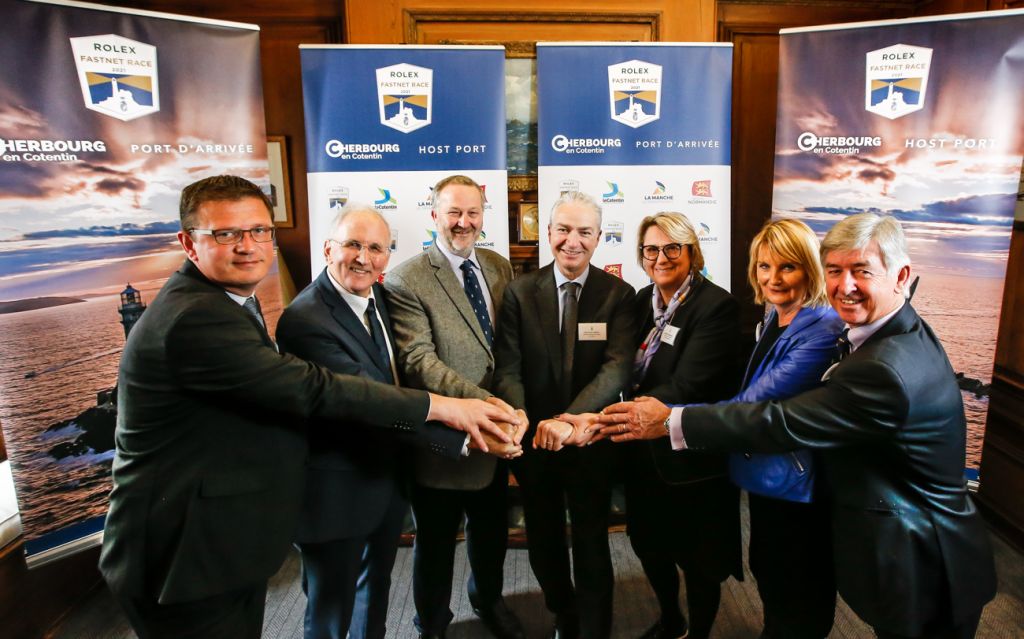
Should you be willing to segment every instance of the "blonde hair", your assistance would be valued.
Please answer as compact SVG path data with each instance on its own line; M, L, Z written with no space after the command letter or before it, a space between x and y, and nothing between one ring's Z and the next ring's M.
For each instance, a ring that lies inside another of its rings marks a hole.
M819 243L815 234L804 222L796 219L781 219L773 221L768 221L754 238L750 246L748 270L748 280L753 290L755 302L760 305L766 302L757 277L757 268L759 253L762 247L777 258L798 264L806 273L806 295L800 306L823 306L828 304L823 268L819 259Z
M659 212L653 215L645 217L639 225L638 232L637 262L643 269L644 263L642 244L645 233L651 226L656 226L672 240L685 246L689 250L691 265L691 271L699 273L704 269L704 259L696 232L692 224L684 214L677 212Z

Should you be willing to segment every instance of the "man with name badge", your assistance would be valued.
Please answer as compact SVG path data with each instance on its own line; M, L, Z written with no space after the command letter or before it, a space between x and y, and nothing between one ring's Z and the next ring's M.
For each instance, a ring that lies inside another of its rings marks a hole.
M495 351L498 364L494 391L513 406L526 408L532 424L524 442L524 455L512 464L522 495L530 563L544 593L546 606L555 614L554 638L562 639L606 639L610 636L614 579L608 539L609 518L615 450L608 441L580 447L586 437L561 415L594 413L618 398L629 382L634 351L634 289L624 281L589 263L601 237L601 208L591 196L570 191L554 204L547 233L555 262L516 280L506 288ZM565 531L567 506L571 517L572 571Z

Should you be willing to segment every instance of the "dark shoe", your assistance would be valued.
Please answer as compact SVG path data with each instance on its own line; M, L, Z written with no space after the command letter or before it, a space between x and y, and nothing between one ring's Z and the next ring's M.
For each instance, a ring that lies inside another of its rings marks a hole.
M508 608L503 599L498 599L495 603L487 607L473 607L473 611L481 620L484 626L498 639L525 639L525 633L519 621L513 612Z
M580 635L579 620L577 616L563 615L556 615L555 625L550 639L578 639Z
M445 639L445 634L443 630L442 632L438 633L419 633L419 639Z
M689 633L688 625L684 619L681 628L680 626L669 628L664 627L660 621L656 623L641 635L639 639L685 639Z

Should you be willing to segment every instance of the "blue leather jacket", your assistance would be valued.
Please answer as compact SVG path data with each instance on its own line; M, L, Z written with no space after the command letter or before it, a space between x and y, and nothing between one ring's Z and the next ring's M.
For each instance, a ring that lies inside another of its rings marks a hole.
M801 308L797 315L781 335L756 369L752 371L749 364L739 393L728 402L749 402L785 399L819 386L823 375L835 355L836 340L845 325L830 306ZM729 462L730 479L740 487L756 494L799 502L809 502L812 498L814 471L811 451L800 450L789 453L779 454L731 454ZM765 322L771 320L775 313L773 309Z

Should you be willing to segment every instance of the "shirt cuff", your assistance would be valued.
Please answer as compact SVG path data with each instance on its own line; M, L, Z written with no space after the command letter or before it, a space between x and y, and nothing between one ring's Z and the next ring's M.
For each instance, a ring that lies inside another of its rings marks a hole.
M683 406L671 408L669 420L669 433L671 444L673 450L682 450L687 449L687 447L682 428L682 420Z

